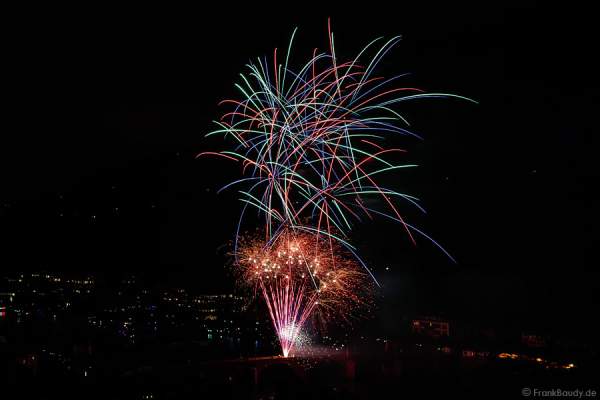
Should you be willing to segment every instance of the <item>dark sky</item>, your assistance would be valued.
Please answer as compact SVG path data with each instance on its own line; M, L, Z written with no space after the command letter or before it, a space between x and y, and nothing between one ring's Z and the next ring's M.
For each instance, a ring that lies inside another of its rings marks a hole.
M419 171L397 175L397 183L422 199L430 214L423 218L407 214L448 249L460 262L455 266L426 241L413 248L399 227L377 222L358 227L353 238L379 274L389 298L408 312L440 313L466 319L497 320L558 330L598 309L598 279L596 245L598 241L597 148L598 65L593 57L599 42L590 10L539 7L535 4L486 8L469 6L438 7L434 4L385 6L362 9L330 7L317 12L263 9L115 10L41 10L16 16L4 53L5 114L0 147L0 234L3 270L41 269L100 272L144 271L151 279L185 284L200 290L220 290L228 285L217 249L230 241L239 207L234 191L217 196L214 191L237 174L224 163L194 159L198 152L220 145L202 138L219 114L218 101L234 94L233 84L249 58L272 53L274 47L285 48L293 27L299 26L295 54L304 58L313 47L327 46L326 18L332 17L338 57L350 58L374 37L401 34L405 38L382 64L382 73L412 72L407 82L426 89L460 94L479 100L479 105L447 100L423 101L405 108L414 128L427 140L404 143L420 166Z

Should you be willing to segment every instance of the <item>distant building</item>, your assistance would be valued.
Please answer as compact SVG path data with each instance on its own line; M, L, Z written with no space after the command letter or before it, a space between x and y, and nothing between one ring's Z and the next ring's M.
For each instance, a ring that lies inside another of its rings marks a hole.
M435 338L446 337L450 336L450 323L447 321L439 318L433 317L424 317L412 320L411 329L414 334L424 335Z
M538 335L525 333L522 333L521 338L521 342L528 347L537 348L545 347L546 345L546 339L543 337Z

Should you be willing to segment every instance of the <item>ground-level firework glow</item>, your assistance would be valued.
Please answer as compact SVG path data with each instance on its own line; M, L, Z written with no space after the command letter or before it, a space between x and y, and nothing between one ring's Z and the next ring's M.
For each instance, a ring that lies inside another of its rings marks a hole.
M356 308L369 302L364 295L365 289L369 287L369 278L360 265L352 257L348 257L339 245L315 234L300 232L289 229L283 231L270 242L250 237L243 238L238 249L236 268L240 283L252 286L264 298L284 356L290 355L308 320L314 315L326 319L335 314L347 319L354 313Z

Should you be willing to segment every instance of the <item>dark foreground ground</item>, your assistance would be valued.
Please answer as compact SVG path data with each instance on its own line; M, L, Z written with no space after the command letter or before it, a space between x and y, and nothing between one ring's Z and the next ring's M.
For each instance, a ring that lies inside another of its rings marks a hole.
M598 377L594 362L570 365L521 355L515 358L486 353L450 354L432 349L407 349L382 352L363 351L354 353L342 351L286 359L279 357L259 357L217 361L194 361L192 353L186 361L165 360L130 370L109 381L98 377L87 379L73 380L62 377L41 377L19 372L12 379L15 385L16 398L61 399L268 399L372 399L469 397L478 398L523 398L527 397L562 398L598 398ZM582 394L564 396L565 391L582 390ZM559 397L558 390L564 391Z

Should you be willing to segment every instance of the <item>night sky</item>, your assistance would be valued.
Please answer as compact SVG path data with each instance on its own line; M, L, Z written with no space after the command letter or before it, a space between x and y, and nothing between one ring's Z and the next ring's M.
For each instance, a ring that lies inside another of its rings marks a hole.
M441 99L414 102L404 109L413 127L426 141L403 141L419 170L396 174L396 186L420 197L429 213L423 218L406 209L406 215L447 248L459 262L455 265L424 240L414 249L401 228L379 220L356 227L353 238L384 284L385 301L397 312L439 314L454 318L578 335L593 335L571 327L597 311L599 280L597 249L599 230L597 148L598 64L593 58L599 44L590 10L545 9L531 5L500 8L444 7L425 5L340 10L333 7L316 12L241 9L235 16L228 10L143 10L71 15L72 9L20 16L4 50L5 119L0 148L0 237L3 271L37 270L94 272L107 277L130 271L143 272L149 282L169 282L203 292L226 290L230 284L223 268L223 254L232 236L240 207L235 190L216 195L215 191L239 173L226 162L194 158L199 151L220 149L220 142L203 139L220 112L218 101L236 94L233 85L251 57L271 55L274 47L285 48L294 26L299 26L294 55L304 60L314 47L327 47L327 17L331 16L338 58L351 58L374 37L401 34L404 41L382 62L382 74L412 73L404 82L429 90L455 93L478 100L480 105Z

